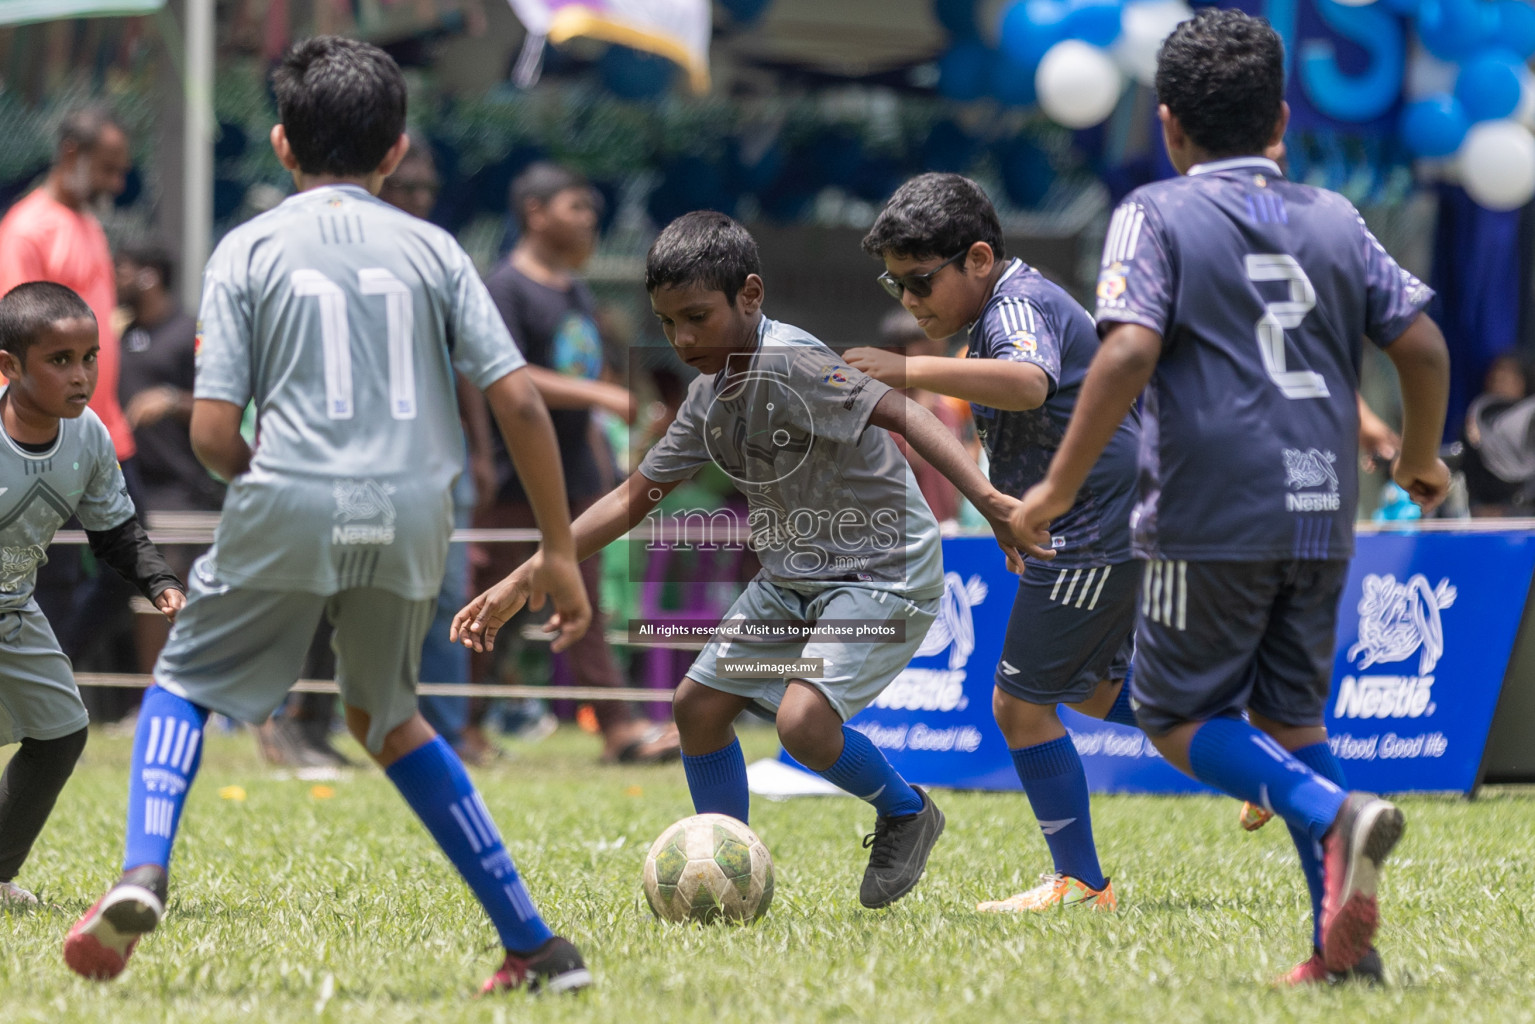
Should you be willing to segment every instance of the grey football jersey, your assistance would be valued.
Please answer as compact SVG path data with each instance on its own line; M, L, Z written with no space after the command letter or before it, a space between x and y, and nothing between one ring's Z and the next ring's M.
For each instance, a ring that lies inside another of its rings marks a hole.
M74 514L86 530L106 531L125 523L134 513L108 431L93 411L86 409L79 418L60 420L57 442L47 452L31 453L19 448L2 429L0 445L0 611L20 610L31 600L38 567L48 562L46 550L56 532Z
M411 599L431 597L438 591L452 525L450 489L465 460L452 371L456 370L481 389L524 364L470 259L446 231L389 206L356 186L332 186L302 192L224 237L205 270L195 397L256 406L257 438L251 469L231 484L208 568L221 583L328 594L360 585L385 588Z
M909 600L936 598L942 594L942 560L938 528L911 471L888 432L867 426L875 405L890 388L842 362L840 357L806 332L763 317L756 350L733 359L724 372L694 379L671 427L640 463L639 472L658 483L689 478L710 461L719 466L748 500L751 543L763 566L759 579L808 591L848 583L895 591Z

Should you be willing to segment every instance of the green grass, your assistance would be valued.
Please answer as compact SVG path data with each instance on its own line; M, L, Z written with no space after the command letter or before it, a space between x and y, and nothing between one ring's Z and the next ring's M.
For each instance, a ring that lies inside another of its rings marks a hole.
M769 915L753 927L661 926L644 907L638 876L647 845L669 822L691 811L680 768L598 768L591 738L567 730L476 777L547 919L585 950L599 986L578 999L469 998L497 961L492 930L465 888L377 770L358 770L319 800L305 781L276 778L259 764L248 736L213 736L183 824L168 915L115 984L95 985L70 975L59 956L64 932L114 877L121 840L129 741L97 733L21 878L49 904L41 912L0 914L0 1021L11 1022L124 1021L616 1021L1121 1021L1340 1021L1534 1021L1529 900L1535 839L1535 793L1505 790L1476 801L1405 799L1410 828L1386 876L1380 944L1392 985L1277 993L1265 984L1307 952L1309 909L1290 840L1277 823L1252 836L1237 830L1232 802L1205 798L1107 797L1094 802L1101 855L1121 897L1118 915L979 916L973 903L1027 887L1048 859L1022 795L939 793L949 824L918 890L887 912L862 911L856 898L872 811L849 797L754 802L752 823L774 854L779 888ZM749 758L772 752L770 733L746 734ZM220 788L243 786L245 801L220 799Z

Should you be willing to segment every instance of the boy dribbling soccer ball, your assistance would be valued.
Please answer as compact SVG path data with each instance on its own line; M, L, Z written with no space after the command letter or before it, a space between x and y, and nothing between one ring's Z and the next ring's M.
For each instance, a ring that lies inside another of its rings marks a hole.
M800 763L873 806L877 815L859 901L867 908L886 907L916 887L945 821L929 794L905 781L866 735L843 724L877 696L909 662L935 617L943 586L938 527L890 433L895 431L958 487L997 528L1016 501L993 488L940 420L900 393L852 368L814 337L762 313L765 294L755 242L743 227L722 214L698 210L669 224L647 256L646 283L654 310L679 358L699 371L672 425L630 478L581 515L574 525L578 557L587 557L635 527L671 490L710 463L720 466L749 502L750 543L764 566L725 615L724 625L741 630L708 643L680 684L673 703L694 810L748 820L749 800L745 762L732 723L751 707L773 716L784 748ZM455 620L455 632L473 646L493 644L496 630L524 603L531 562L468 605ZM754 642L753 628L837 623L889 639L771 637Z

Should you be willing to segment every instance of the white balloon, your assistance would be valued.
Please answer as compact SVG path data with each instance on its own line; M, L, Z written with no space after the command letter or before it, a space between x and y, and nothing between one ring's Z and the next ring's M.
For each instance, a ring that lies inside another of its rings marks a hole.
M1343 6L1359 7L1369 5L1376 2L1376 0L1336 0L1336 2Z
M1067 39L1047 50L1036 71L1036 90L1040 107L1052 120L1071 128L1085 128L1101 123L1112 113L1122 90L1123 78L1117 66L1104 50L1076 39Z
M1462 185L1477 204L1491 210L1513 210L1525 205L1535 196L1535 138L1527 128L1511 120L1496 120L1476 124L1469 131L1457 156Z
M1154 84L1158 51L1162 43L1178 24L1193 17L1193 11L1184 0L1137 0L1124 5L1122 12L1122 32L1112 48L1113 55L1125 72L1143 84L1150 86Z

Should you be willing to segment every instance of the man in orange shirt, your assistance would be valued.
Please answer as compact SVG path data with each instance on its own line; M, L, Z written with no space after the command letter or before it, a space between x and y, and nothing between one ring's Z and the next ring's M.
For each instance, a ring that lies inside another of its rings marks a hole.
M105 108L89 107L69 112L62 122L53 164L43 184L14 205L0 223L0 296L26 281L52 281L72 289L88 303L99 324L98 385L89 405L108 428L118 460L122 463L131 488L136 484L129 459L135 454L134 440L118 401L119 341L111 325L116 302L114 263L101 225L89 209L94 204L121 194L131 162L126 132Z

